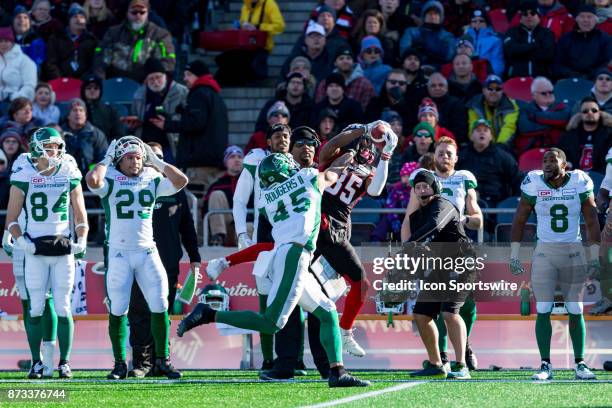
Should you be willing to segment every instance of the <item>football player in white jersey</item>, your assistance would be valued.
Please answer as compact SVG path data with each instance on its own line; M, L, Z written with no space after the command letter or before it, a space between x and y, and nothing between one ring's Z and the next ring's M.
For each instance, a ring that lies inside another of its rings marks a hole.
M612 213L610 195L612 192L612 148L610 148L606 157L606 173L599 190L596 201L600 214L606 214L606 220L605 225L601 234L601 241L600 256L602 267L599 279L602 297L591 309L590 313L594 315L606 314L612 312L612 255L611 251L612 247Z
M14 165L11 177L11 188L6 221L7 229L15 240L15 246L25 253L24 269L25 285L29 299L30 346L32 353L32 366L28 378L42 378L44 368L40 358L40 344L43 337L43 317L49 286L54 298L54 307L58 317L58 335L60 351L60 359L58 369L60 378L72 378L69 362L74 329L70 303L75 274L74 256L82 257L86 249L88 227L82 189L80 184L82 176L73 158L65 153L65 144L63 138L55 129L44 127L31 134L30 154L22 154ZM76 242L72 241L68 213L70 205L74 211ZM25 225L23 230L17 221L22 209L25 213Z
M459 211L464 227L474 230L481 228L483 221L482 212L478 204L476 191L477 185L476 179L472 173L466 170L454 170L458 159L456 142L452 139L447 137L442 137L436 144L434 154L435 173L442 185L442 196L453 203ZM477 318L476 303L471 295L466 300L460 310L460 315L465 322L468 338L466 345L465 362L470 370L477 370L477 359L469 344L469 336ZM401 229L401 236L402 242L406 242L410 237L410 225L409 216L419 208L419 202L413 188ZM439 317L436 321L439 333L439 346L443 362L448 372L449 366L447 352L447 333L443 318ZM414 188L414 179L420 170L416 170L410 175L410 184Z
M266 134L268 150L258 148L251 150L245 157L243 162L244 168L238 180L233 198L233 215L239 249L244 249L251 246L255 243L272 243L270 222L260 215L258 201L260 186L257 176L256 170L261 161L272 153L289 153L291 130L289 125L278 123L269 128ZM262 370L267 370L272 368L274 364L274 336L260 332L260 345L263 357ZM247 226L247 206L251 195L253 195L255 212L252 238L248 237ZM268 292L256 276L256 286L258 290L260 312L265 312Z
M264 210L273 227L272 232L275 245L273 252L267 254L269 262L256 273L268 280L271 288L266 311L262 314L249 311L214 311L208 304L199 303L190 314L181 321L177 333L181 338L186 331L200 325L215 322L225 323L237 327L265 332L272 334L283 328L293 310L298 305L312 313L321 321L321 340L330 361L330 376L328 381L329 387L343 387L366 386L370 384L351 376L344 370L338 320L335 304L325 296L317 281L308 270L315 249L321 218L321 198L323 190L337 181L339 176L352 158L352 154L348 153L338 158L324 173L312 168L302 168L289 156L282 154L270 155L259 164L258 172L262 185L261 196Z
M107 379L125 379L127 375L125 340L127 335L127 315L132 284L136 280L151 311L151 326L154 339L156 359L154 373L173 379L180 378L182 374L171 365L169 358L169 351L168 284L167 276L153 240L152 217L154 204L157 197L174 195L187 184L188 178L178 169L155 156L150 147L134 136L124 136L110 145L102 162L98 163L86 176L87 185L92 192L101 197L106 216L106 241L108 245L107 268L105 279L107 295L110 303L109 330L115 360L114 369L108 374Z
M593 195L593 183L587 174L580 170L566 171L566 155L561 149L552 148L544 154L542 169L530 171L521 184L522 196L512 225L511 238L510 271L517 276L524 271L519 255L524 227L532 211L535 210L537 219L537 244L532 256L531 275L531 284L536 301L537 315L535 328L537 342L542 362L539 370L531 378L535 380L551 380L553 376L550 358L550 350L552 331L550 316L553 307L556 285L560 286L569 316L569 331L574 351L576 379L596 379L584 361L585 327L581 298L588 272L580 232L580 216L584 216L591 260L589 270L598 268L600 233L595 202Z

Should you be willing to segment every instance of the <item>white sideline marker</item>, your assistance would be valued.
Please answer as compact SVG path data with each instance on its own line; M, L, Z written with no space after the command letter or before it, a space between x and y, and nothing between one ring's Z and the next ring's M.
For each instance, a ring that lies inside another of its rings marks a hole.
M343 398L312 405L301 407L304 408L318 408L329 407L344 404L350 403L355 401L378 396L383 394L395 392L410 388L427 383L427 381L420 382L415 382L405 383L390 387L379 390L367 392L365 393Z

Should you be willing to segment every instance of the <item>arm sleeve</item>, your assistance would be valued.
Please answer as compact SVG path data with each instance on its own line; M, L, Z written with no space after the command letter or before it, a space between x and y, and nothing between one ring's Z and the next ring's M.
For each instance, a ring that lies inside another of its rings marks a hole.
M606 157L606 164L607 162L605 176L600 187L605 189L609 191L612 191L612 147L608 152L607 156Z
M88 189L94 194L100 197L105 197L109 192L109 183L106 182L106 178L105 178L102 183L101 187L95 189L88 185Z
M254 177L255 167L245 163L245 166L238 180L233 198L233 214L236 232L236 236L247 232L246 217L247 219L247 204L254 187Z
M591 196L593 195L594 185L592 179L584 172L580 170L574 170L578 173L579 179L577 191L579 195L581 203L585 201Z
M181 241L188 255L191 262L201 262L201 258L198 249L198 242L194 224L186 194L182 190L179 195L179 199L181 203L182 210L180 215L179 230Z
M388 168L389 160L379 160L374 176L371 181L367 189L367 193L371 196L379 196L382 192L385 186L388 174Z
M160 177L161 179L158 184L156 194L157 197L164 196L170 196L176 194L181 189L177 189L168 178L164 177Z
M415 231L412 231L409 241L414 241L418 242L431 241L435 240L438 235L455 217L457 211L452 204L439 201L431 204L436 206L430 209L432 210L428 215L428 222Z

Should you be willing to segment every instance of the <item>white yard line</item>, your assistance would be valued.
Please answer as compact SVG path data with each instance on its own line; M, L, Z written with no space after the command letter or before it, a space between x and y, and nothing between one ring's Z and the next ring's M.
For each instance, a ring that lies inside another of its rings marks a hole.
M411 382L401 384L387 388L382 389L352 396L325 402L313 405L306 406L301 408L317 408L330 407L338 405L345 404L364 399L370 398L389 393L395 392L421 385L427 382Z

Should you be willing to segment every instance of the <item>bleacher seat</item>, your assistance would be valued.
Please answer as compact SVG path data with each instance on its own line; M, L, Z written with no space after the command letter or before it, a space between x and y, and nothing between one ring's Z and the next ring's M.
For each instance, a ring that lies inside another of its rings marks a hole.
M598 172L593 171L589 171L588 174L592 180L594 185L594 189L593 191L595 196L597 196L600 187L602 183L605 176L605 175Z
M579 101L586 96L588 96L593 86L593 82L580 78L566 78L558 81L554 88L555 97L557 101Z
M110 105L117 111L120 117L128 116L129 114L129 110L125 104L119 103L111 103Z
M519 158L519 169L524 172L527 172L531 170L540 169L542 166L542 161L545 153L547 149L541 148L536 148L525 151Z
M56 105L59 109L60 111L60 121L61 123L66 116L67 116L69 109L69 102L65 101L67 102L57 102Z
M134 94L140 85L135 81L128 78L118 77L105 80L103 84L103 94L102 98L104 102L117 103L131 103L133 99Z
M517 77L509 79L505 82L503 86L504 92L508 97L526 102L532 101L531 85L533 81L533 77Z
M364 214L353 213L351 216L351 243L354 245L358 245L364 242L368 242L371 234L380 219L381 213L373 212ZM382 206L382 201L364 195L354 208L380 209Z
M80 98L80 89L82 84L81 80L73 78L67 78L63 77L51 80L49 83L53 90L56 96L56 102L66 102L74 98Z
M500 34L504 34L510 26L506 13L506 9L496 9L489 11L488 15L492 26L494 31Z

